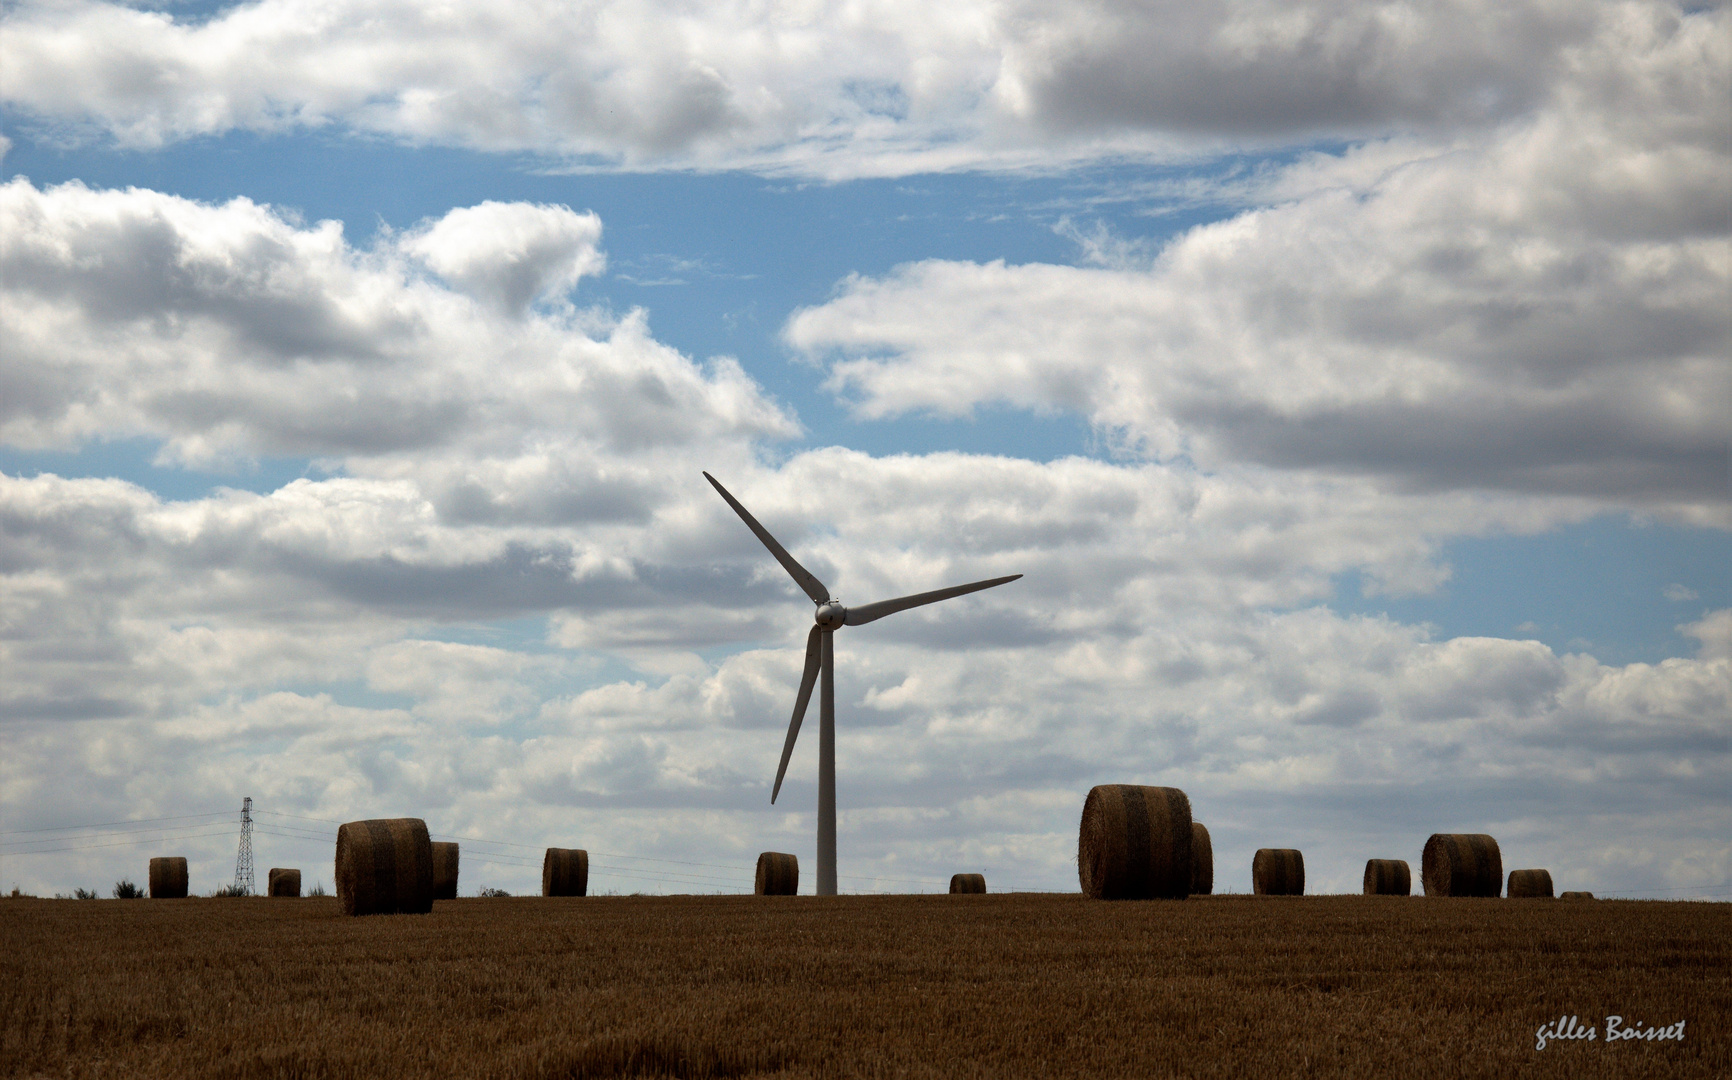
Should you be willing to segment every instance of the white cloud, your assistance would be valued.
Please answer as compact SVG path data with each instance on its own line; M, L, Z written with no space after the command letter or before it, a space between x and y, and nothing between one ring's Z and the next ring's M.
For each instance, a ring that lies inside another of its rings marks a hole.
M564 302L529 308L537 297L559 296L602 265L599 219L558 207L490 203L463 209L364 251L347 245L337 221L308 226L243 198L216 207L144 190L91 190L75 182L41 190L20 177L0 188L0 273L8 362L0 372L0 440L19 447L74 446L92 439L144 435L161 439L171 461L196 462L265 454L332 457L355 473L429 478L444 503L472 516L523 513L551 520L640 516L655 497L644 470L660 448L791 435L798 429L729 359L699 366L648 336L641 312L611 319ZM415 269L419 260L464 291L447 288Z
M1688 864L1717 850L1728 766L1721 725L1732 702L1732 669L1724 657L1614 668L1526 643L1477 638L1432 642L1414 628L1312 608L1249 619L1176 606L1125 605L1119 625L1027 642L996 643L988 631L963 653L931 647L918 621L847 632L838 644L844 874L937 880L957 865L985 868L995 883L1068 888L1076 811L1090 783L1130 779L1183 786L1215 833L1220 881L1243 890L1252 849L1289 840L1306 849L1315 888L1349 889L1368 854L1413 858L1428 832L1473 825L1503 838L1507 855L1592 888L1701 883ZM809 737L797 751L781 810L763 804L798 666L796 647L738 654L690 677L612 681L548 697L538 713L522 716L524 659L447 643L385 641L363 649L371 686L418 700L411 709L341 706L322 696L272 692L178 705L153 718L9 725L19 754L4 767L7 798L37 815L68 812L42 784L99 793L82 804L142 814L181 810L190 791L220 806L246 792L274 810L340 818L414 810L442 831L529 844L581 842L600 851L747 864L764 847L802 851L809 842L813 752ZM1576 837L1580 819L1545 809L1571 805L1589 784L1603 825L1648 854L1602 865L1607 847ZM1074 626L1079 613L1048 592L1017 595L1008 588L985 609L991 622L1042 608ZM1691 821L1656 819L1650 808L1656 789L1705 807ZM940 615L944 638L968 637L973 609ZM800 630L805 605L790 597L771 606L778 621ZM491 882L521 888L534 872L495 867ZM206 856L207 875L226 875L221 844Z
M1700 657L1704 660L1732 660L1732 608L1707 613L1702 620L1679 627L1682 632L1696 638L1701 642Z
M1259 180L1257 197L1276 201L1182 234L1146 263L1085 230L1076 233L1095 267L923 261L878 278L849 277L830 302L795 313L785 330L791 345L832 361L830 386L868 418L916 412L963 415L986 403L1081 413L1137 450L1165 460L1186 456L1211 469L1237 462L1380 476L1403 486L1573 493L1725 524L1726 446L1732 435L1728 253L1725 124L1732 121L1724 41L1710 19L1658 26L1625 11L1622 20L1571 54L1571 72L1544 109L1480 139L1440 147L1400 141L1309 157Z
M1596 868L1570 838L1575 823L1530 808L1593 781L1608 790L1596 811L1637 823L1652 850L1686 868L1706 852L1711 813L1664 836L1646 807L1656 791L1723 804L1728 763L1719 727L1732 703L1732 668L1720 653L1624 668L1499 638L1430 639L1424 630L1317 607L1342 568L1383 575L1391 588L1427 588L1437 580L1430 534L1535 527L1536 499L1383 495L1370 483L1066 459L1048 464L956 454L881 459L836 449L799 453L775 470L739 463L724 479L805 562L851 602L1002 572L1027 574L1013 585L845 632L838 642L844 842L845 886L900 888L968 863L1006 884L1068 888L1075 814L1087 785L1115 779L1184 786L1216 833L1223 883L1278 831L1306 847L1319 886L1349 887L1367 853L1400 855L1437 828L1519 822L1515 852L1582 860L1575 881L1631 887L1631 863ZM0 779L20 826L73 812L53 791L79 791L84 811L146 816L254 796L264 808L328 818L419 812L440 831L528 844L581 842L599 851L748 864L757 849L803 850L811 834L812 740L799 747L781 808L764 803L798 671L808 606L706 484L687 483L647 521L575 527L449 518L408 479L341 478L171 503L116 481L0 478L6 582L9 758ZM436 641L429 630L498 613L554 616L554 651ZM125 850L52 863L62 888L118 876ZM521 890L534 872L474 856L471 874ZM780 643L694 664L689 650L743 637ZM223 881L233 838L200 841L205 877ZM284 837L268 849L317 867L329 850ZM1694 884L1689 872L1642 867L1661 883ZM1346 827L1374 805L1377 828ZM1556 503L1553 521L1582 512L1580 504Z
M1449 537L1542 530L1628 506L1722 523L1726 388L1725 13L1658 6L1040 5L496 5L458 10L265 1L194 24L107 3L13 5L0 34L0 83L12 114L52 136L105 135L139 147L228 130L328 129L648 167L753 168L843 176L1370 138L1233 182L1255 211L1187 234L1159 254L1076 224L1096 268L921 263L844 289L788 326L800 347L839 354L834 383L870 415L1010 404L1082 412L1153 459L1026 461L958 453L876 458L836 447L760 457L798 425L732 361L697 364L650 337L644 318L584 310L581 279L602 270L601 221L565 207L483 203L356 249L336 223L307 224L243 199L216 207L140 190L2 188L0 442L30 449L142 434L177 462L278 454L327 458L333 477L173 503L121 481L0 476L0 662L6 670L0 792L11 828L189 812L254 796L265 809L328 819L417 812L449 834L738 865L741 886L759 849L810 850L814 739L801 742L780 807L766 807L811 609L697 472L711 469L849 603L1015 571L1016 584L845 632L838 640L843 870L845 888L984 869L995 886L1071 888L1076 812L1093 782L1177 783L1214 831L1222 885L1244 889L1255 847L1302 846L1317 888L1353 888L1368 856L1409 857L1432 830L1485 829L1505 839L1506 859L1597 890L1723 882L1732 860L1724 719L1732 709L1727 612L1687 625L1698 655L1616 667L1530 641L1457 637L1325 607L1343 572L1395 596L1438 589ZM6 860L27 888L105 883L143 860L129 848ZM533 887L534 867L466 850L464 883ZM262 832L262 859L328 866L329 841ZM199 881L226 881L233 834L188 836Z
M599 217L592 212L580 215L565 207L488 201L474 207L454 210L401 241L400 248L454 285L513 314L520 313L536 300L547 296L564 297L583 276L602 272L606 261L598 246L602 230Z
M830 175L876 174L1202 146L1496 123L1532 107L1576 61L1576 50L1596 33L1629 36L1689 19L1711 23L1719 13L1684 16L1674 4L1630 4L1592 9L1565 3L1362 4L1331 0L1279 5L1240 0L1204 4L977 0L940 7L900 1L687 4L650 0L557 4L512 0L476 8L273 0L237 5L199 22L107 2L64 1L17 4L7 11L0 48L3 94L10 107L71 132L96 131L141 147L221 131L338 127L415 141L570 155L638 165L787 168Z

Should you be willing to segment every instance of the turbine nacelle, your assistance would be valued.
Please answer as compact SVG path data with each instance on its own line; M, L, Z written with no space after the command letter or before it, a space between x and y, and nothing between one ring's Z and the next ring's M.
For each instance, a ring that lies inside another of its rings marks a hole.
M846 624L847 609L838 601L832 600L818 606L815 615L815 621L818 628L824 631L834 631Z

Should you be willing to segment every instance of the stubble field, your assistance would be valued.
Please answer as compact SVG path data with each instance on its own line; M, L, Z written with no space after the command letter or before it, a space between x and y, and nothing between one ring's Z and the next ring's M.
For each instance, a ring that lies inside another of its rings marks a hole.
M1728 1077L1732 1072L1725 1018L1732 1014L1732 908L1725 904L1479 900L1378 897L1207 897L1178 902L1092 902L1071 894L970 896L510 898L438 901L431 916L340 917L335 900L0 901L0 1069L6 1076L287 1078L680 1076L1047 1077L1330 1075ZM1566 1013L1600 1029L1608 1013L1645 1026L1687 1022L1683 1041L1555 1041L1536 1051L1536 1030Z

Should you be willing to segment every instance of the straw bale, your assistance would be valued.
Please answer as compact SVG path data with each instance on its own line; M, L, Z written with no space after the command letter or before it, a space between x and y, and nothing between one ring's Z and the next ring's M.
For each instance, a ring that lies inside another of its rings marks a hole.
M271 897L283 897L298 898L301 894L301 873L299 869L273 868L268 871L267 895Z
M1213 887L1213 872L1212 839L1206 827L1200 823L1192 822L1192 861L1190 893L1194 895L1211 895Z
M1426 842L1422 855L1422 886L1426 896L1498 897L1503 884L1501 854L1496 840L1487 834L1433 834Z
M983 894L987 891L984 875L976 873L959 873L953 875L950 882L949 893L954 894Z
M454 842L432 842L432 848L434 883L434 899L455 899L458 894L459 854L459 844Z
M542 896L547 897L582 897L587 895L587 884L589 861L587 850L548 848L545 853L542 874Z
M188 865L185 857L155 857L150 859L148 871L150 898L159 899L186 898L188 894Z
M348 915L404 913L425 914L431 911L433 896L433 871L432 846L424 820L410 818L352 821L338 827L334 876L341 910Z
M1132 785L1098 785L1088 792L1079 828L1078 871L1083 894L1093 899L1134 899L1167 898L1182 899L1189 894L1192 869L1192 826L1190 801L1184 792L1175 788Z
M797 895L799 879L798 858L792 854L766 851L760 854L756 863L754 890L756 895Z
M1363 882L1363 895L1411 895L1411 874L1409 864L1404 860L1382 859L1369 859L1366 865Z
M1253 858L1253 888L1256 895L1304 895L1305 874L1302 852L1296 849L1258 849Z
M1565 891L1559 894L1559 899L1578 900L1590 900L1594 899L1594 894L1590 891Z
M1507 881L1506 896L1510 898L1554 898L1553 882L1548 870L1543 869L1510 870Z

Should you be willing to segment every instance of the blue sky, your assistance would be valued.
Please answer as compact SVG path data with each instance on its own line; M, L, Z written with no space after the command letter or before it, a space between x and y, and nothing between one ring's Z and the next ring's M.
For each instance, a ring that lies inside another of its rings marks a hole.
M856 634L841 677L844 889L886 887L975 867L1018 887L1073 888L1074 817L1093 782L1180 785L1217 834L1223 887L1246 887L1251 849L1300 844L1323 887L1353 889L1363 858L1416 853L1430 830L1507 831L1514 860L1597 890L1677 896L1732 889L1727 769L1732 718L1728 374L1725 9L1432 6L1428 35L1398 34L1375 6L1302 5L1283 23L1232 6L1030 5L1021 24L981 6L979 34L888 2L871 29L836 11L720 7L660 41L656 3L582 5L543 31L582 48L541 49L527 5L465 32L389 7L373 28L339 4L312 22L293 0L229 7L12 6L5 15L6 413L0 420L11 604L4 883L50 892L119 874L150 845L30 854L29 833L238 804L325 820L414 812L443 832L537 846L579 831L638 869L810 843L810 746L774 810L766 793L796 679L803 604L697 475L712 468L846 599L1020 571L1026 587ZM1600 847L1528 797L1536 786L1567 805L1605 784L1606 827L1630 839ZM231 854L200 833L194 861L215 884ZM530 889L533 868L501 856L488 883ZM324 848L284 835L285 855L314 865ZM694 885L621 872L619 889ZM55 793L104 789L101 810Z

